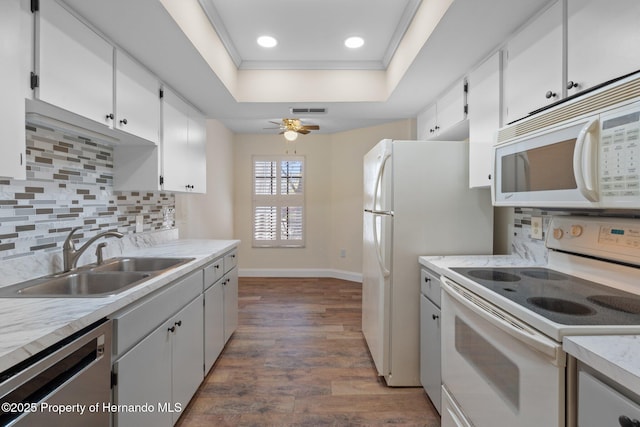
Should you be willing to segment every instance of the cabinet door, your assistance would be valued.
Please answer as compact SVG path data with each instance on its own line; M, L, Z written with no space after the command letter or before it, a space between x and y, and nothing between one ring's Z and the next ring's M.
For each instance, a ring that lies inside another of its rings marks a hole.
M188 183L189 156L188 147L188 128L189 124L188 107L186 103L170 90L165 88L164 93L162 111L163 124L162 147L162 172L164 179L163 189L166 191L186 191Z
M160 122L159 82L154 76L122 52L116 50L116 105L115 114L116 128L148 140L156 144L159 142Z
M189 112L188 143L189 157L189 191L197 193L206 193L206 123L204 117L194 109L190 107Z
M567 49L567 86L569 95L640 69L640 56L637 51L640 44L640 3L636 0L612 0L608 1L592 0L568 0Z
M437 108L435 103L429 107L417 116L417 125L418 139L426 140L434 137L436 133L437 115Z
M204 376L203 359L204 355L203 344L203 298L201 294L177 314L174 318L175 331L172 335L173 353L172 366L173 400L174 408L179 409L172 414L174 424L203 380Z
M38 98L49 103L98 122L111 126L113 122L110 118L113 113L113 48L110 44L75 17L54 0L40 1L38 48L38 71L40 83L36 93Z
M440 309L423 295L421 295L420 304L420 376L421 382L430 399L440 414L441 411L441 372Z
M464 120L466 116L464 108L465 102L464 82L458 82L438 99L437 104L437 121L436 128L438 135L450 129L456 124Z
M204 347L205 373L209 371L222 351L225 343L224 328L224 293L222 280L218 280L215 284L208 289L204 294L205 303L204 306Z
M118 383L114 391L114 403L119 405L140 404L149 404L154 405L154 412L119 412L114 414L114 427L143 426L171 426L173 422L171 414L159 411L157 407L158 403L172 403L172 334L167 329L173 325L173 321L168 321L140 342L114 364L114 368L118 375Z
M227 342L237 327L238 325L238 271L236 267L228 273L223 280L224 286L224 341Z
M0 159L0 176L21 179L26 178L25 156L25 102L24 98L25 90L23 76L28 74L25 65L22 39L23 35L22 27L23 21L21 4L25 1L1 1L0 6L0 63L0 91L2 95L0 102L0 145L2 152Z
M469 144L469 184L470 188L490 186L490 177L492 169L492 145L494 144L495 134L500 125L501 100L500 85L500 69L501 53L497 52L469 74L468 79L469 89L468 94Z
M556 2L509 41L506 47L505 58L504 84L506 109L505 122L509 122L527 116L529 113L556 101L562 97L562 13L561 2Z

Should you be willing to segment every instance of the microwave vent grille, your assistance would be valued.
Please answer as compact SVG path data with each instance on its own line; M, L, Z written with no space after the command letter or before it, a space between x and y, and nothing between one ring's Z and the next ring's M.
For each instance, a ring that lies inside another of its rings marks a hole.
M540 114L531 118L513 124L500 130L497 137L497 143L501 143L514 138L531 133L570 120L575 119L579 117L629 100L636 97L640 94L640 78L639 78L591 95L574 102Z

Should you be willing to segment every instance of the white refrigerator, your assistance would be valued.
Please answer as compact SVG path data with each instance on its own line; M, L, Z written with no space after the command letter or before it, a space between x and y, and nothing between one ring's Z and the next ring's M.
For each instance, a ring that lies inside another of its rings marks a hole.
M362 305L362 329L379 376L383 376L388 386L420 386L419 354L420 340L419 330L420 278L419 255L438 255L492 254L493 211L489 189L469 189L468 170L468 142L411 141L382 140L364 156L363 276Z

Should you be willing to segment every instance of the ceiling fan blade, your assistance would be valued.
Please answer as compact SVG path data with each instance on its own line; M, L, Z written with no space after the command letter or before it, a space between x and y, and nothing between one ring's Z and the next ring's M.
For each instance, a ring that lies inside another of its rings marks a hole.
M305 134L305 135L311 132L309 131L311 130L308 130L303 128L296 131L300 134Z
M282 122L278 122L270 120L267 122L280 126L282 126Z
M320 129L319 125L303 125L302 128L308 130L318 130Z
M264 127L266 128L261 128L265 130L276 129L282 129L279 127Z

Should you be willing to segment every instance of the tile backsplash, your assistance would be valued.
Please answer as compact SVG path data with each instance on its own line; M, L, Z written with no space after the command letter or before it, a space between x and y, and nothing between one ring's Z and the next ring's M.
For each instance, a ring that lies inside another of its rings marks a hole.
M144 219L144 232L173 227L167 211L171 213L175 208L175 196L170 192L118 192L113 190L113 148L96 141L40 126L26 125L26 181L0 178L0 260L26 256L59 249L72 227L83 227L76 235L81 241L107 230L114 230L127 234L135 232L135 216L142 215Z

